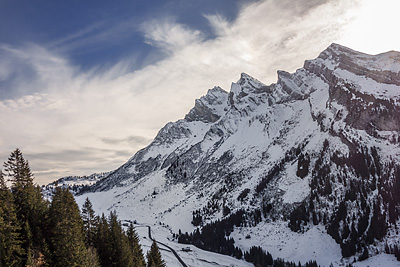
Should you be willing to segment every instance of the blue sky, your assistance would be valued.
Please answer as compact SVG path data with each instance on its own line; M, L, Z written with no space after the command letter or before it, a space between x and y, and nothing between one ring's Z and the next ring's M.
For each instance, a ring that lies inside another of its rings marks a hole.
M189 25L202 31L208 39L215 36L204 14L220 14L228 20L234 20L241 6L252 1L250 0L204 0L200 1L184 0L120 1L116 2L110 1L55 1L45 0L43 1L0 1L0 42L11 45L19 46L29 42L37 43L64 54L75 64L85 69L104 63L111 64L133 54L138 57L138 68L153 62L145 63L148 55L155 52L155 48L147 44L141 31L141 24L151 18L172 17L179 23Z
M93 68L107 68L127 58L135 58L130 67L130 71L152 64L166 57L167 55L147 42L143 33L143 24L154 18L165 18L200 30L206 39L216 37L204 15L209 14L220 14L228 20L234 20L241 6L252 1L250 0L207 0L199 1L187 0L117 1L57 1L46 0L42 1L0 1L0 43L16 47L24 46L30 43L37 44L66 58L83 72ZM8 92L9 88L3 86L0 95L7 97L13 96L13 92Z
M147 145L167 122L183 118L193 105L195 100L217 85L229 91L231 82L238 81L241 72L245 72L268 84L276 81L276 70L293 71L303 65L304 60L317 57L319 53L334 41L363 52L375 54L389 50L400 50L400 40L395 29L398 24L399 1L395 0L297 0L216 0L110 1L43 1L2 0L0 6L0 160L4 162L12 150L19 147L29 161L38 183L43 184L66 175L82 175L112 170L121 165L137 151Z

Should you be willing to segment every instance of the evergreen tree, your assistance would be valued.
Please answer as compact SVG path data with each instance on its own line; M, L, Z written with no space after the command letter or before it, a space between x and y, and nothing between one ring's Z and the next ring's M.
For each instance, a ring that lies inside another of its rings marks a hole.
M17 220L15 208L13 201L12 195L9 189L7 188L3 173L0 169L0 266L21 266L23 263L23 258L24 252L21 246L20 227Z
M58 266L62 267L73 266L85 266L87 257L87 250L84 243L83 224L80 214L78 205L77 205L73 196L68 189L63 189L58 187L55 191L50 207L49 227L50 233L50 248L52 253L51 266Z
M109 218L110 235L109 238L109 247L112 261L111 266L133 266L133 254L130 249L129 242L128 238L122 228L120 221L118 221L117 216L115 212L111 212Z
M111 212L107 220L103 213L102 216L98 221L96 234L94 238L94 244L98 252L100 259L101 265L105 267L112 266L122 266L126 267L135 266L141 266L139 265L135 265L133 252L130 245L129 239L122 227L121 223L118 221L117 216L115 212Z
M100 260L102 266L110 266L111 264L111 259L109 253L109 245L108 245L110 233L109 232L109 224L103 212L101 218L98 218L98 223L96 229L96 234L94 238L94 245L97 250Z
M132 223L131 222L127 231L127 236L129 241L129 245L131 250L133 253L133 258L134 266L137 267L144 267L147 265L146 264L143 252L141 247L139 243L139 238L134 228Z
M15 205L17 219L21 225L20 232L22 241L22 247L26 253L25 258L25 264L34 264L42 254L47 252L47 246L43 232L45 226L42 224L46 219L48 208L48 204L43 198L40 187L34 184L34 178L29 165L28 161L24 159L21 151L18 148L11 153L8 159L4 164L5 169L8 180L12 182L11 189Z
M95 212L94 212L92 204L89 199L87 197L82 207L82 217L84 228L86 245L89 247L94 245L94 239L98 217L95 216Z
M93 247L89 247L86 255L85 264L84 266L87 267L100 267L100 261L99 257L97 253L97 250Z
M99 217L95 215L92 204L87 197L82 207L82 218L84 229L85 243L88 248L86 262L86 267L91 267L100 266L100 259L96 248L94 247L97 228L99 220Z
M272 256L269 252L265 252L261 247L252 246L249 251L245 253L244 257L246 261L251 262L256 266L270 266L278 264L279 266L279 261L275 263L272 257Z
M166 267L166 265L164 261L161 256L158 246L155 240L154 238L150 250L147 254L147 266L150 267Z
M23 186L31 184L33 185L33 175L30 169L28 162L24 158L21 151L17 148L17 149L13 151L10 155L8 159L4 164L5 170L8 176L11 180L13 184L13 188L20 186Z
M8 190L8 187L7 187L3 171L1 169L0 172L0 190Z

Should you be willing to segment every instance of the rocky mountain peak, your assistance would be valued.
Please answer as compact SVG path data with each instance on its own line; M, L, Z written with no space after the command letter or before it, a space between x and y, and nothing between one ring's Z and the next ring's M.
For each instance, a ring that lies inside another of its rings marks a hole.
M228 93L218 86L208 90L207 94L199 99L195 99L195 105L189 112L185 117L185 120L189 122L194 121L200 121L210 123L217 121L224 113L224 109L226 108L227 104L227 97Z
M336 121L342 118L345 123L353 128L363 130L376 137L384 138L378 131L395 131L394 135L391 135L390 139L396 139L400 130L400 92L399 88L400 82L400 53L393 51L376 55L369 55L355 51L337 44L332 44L314 60L305 61L304 69L310 73L322 79L328 86L329 98L327 102L334 105L339 104L341 108L336 117ZM321 111L323 114L327 111Z
M396 73L400 72L400 52L396 51L390 51L383 53L375 55L371 55L359 52L343 46L333 43L325 50L320 54L318 58L325 60L329 59L335 62L339 63L346 64L350 61L358 65L369 69L372 71L388 71Z
M246 95L251 94L258 94L263 93L268 91L269 87L255 78L245 73L242 73L240 78L236 83L232 83L230 93L235 94L237 98L238 97L240 98Z
M333 74L340 74L334 76L340 76L345 79L354 79L354 76L360 77L372 80L378 83L399 86L400 84L400 52L392 51L376 55L370 55L352 50L346 47L336 44L332 44L318 56L320 57L313 60L306 60L304 66L305 69L320 76L329 81L332 79Z
M367 55L333 43L315 59L305 61L304 67L293 73L278 71L278 82L267 86L244 72L228 93L218 86L208 90L207 94L198 99L184 119L166 124L151 144L140 151L121 167L88 189L95 195L103 194L111 200L104 209L116 209L127 218L140 215L139 221L166 223L177 233L176 218L180 217L179 227L189 232L219 220L241 219L227 234L235 237L235 245L242 248L251 243L273 249L274 257L291 257L290 260L299 261L293 251L304 251L298 240L312 232L325 239L318 244L329 244L340 262L340 251L344 258L382 253L386 244L389 252L399 240L397 230L400 226L400 164L400 101L399 53L394 51L377 55ZM276 234L280 248L270 238L271 231L285 232L284 238ZM311 258L319 253L311 252L306 256ZM245 237L255 232L250 240ZM329 267L330 261L321 264ZM289 237L294 242L286 242Z

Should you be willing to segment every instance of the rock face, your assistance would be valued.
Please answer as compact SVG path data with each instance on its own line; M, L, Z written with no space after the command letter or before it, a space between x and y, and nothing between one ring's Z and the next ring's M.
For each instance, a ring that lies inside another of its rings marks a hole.
M193 109L181 120L165 125L149 146L136 153L128 162L89 188L91 194L103 194L109 197L109 206L128 217L137 215L151 205L153 215L139 215L144 220L173 221L178 215L186 224L186 229L191 229L192 211L202 217L200 226L241 210L250 212L262 211L261 222L282 222L294 232L306 232L315 225L320 225L336 241L344 257L359 255L366 250L372 255L384 251L384 243L393 248L399 239L395 231L399 227L400 187L400 53L393 51L378 55L367 55L333 43L315 59L306 61L304 67L291 74L279 70L277 84L266 85L247 74L242 74L238 82L233 84L229 93L218 87L209 90L207 94L196 101ZM157 192L157 197L148 198L150 191ZM175 192L177 196L171 198L171 192ZM122 195L126 200L121 204ZM112 190L119 193L111 194Z
M210 89L206 95L195 101L195 107L185 116L185 120L189 122L197 121L201 121L207 123L213 123L220 119L220 117L225 114L223 110L226 105L227 96L227 92L222 89L223 88L217 87L212 88L214 89Z
M310 61L306 61L304 68L310 72L324 78L329 85L330 100L346 107L349 113L345 121L352 127L370 132L375 130L382 131L399 131L400 127L399 106L395 104L398 100L399 93L398 89L400 78L400 71L399 67L400 57L399 53L393 52L388 52L380 55L374 56L359 53L347 48L334 44L322 53L317 60Z

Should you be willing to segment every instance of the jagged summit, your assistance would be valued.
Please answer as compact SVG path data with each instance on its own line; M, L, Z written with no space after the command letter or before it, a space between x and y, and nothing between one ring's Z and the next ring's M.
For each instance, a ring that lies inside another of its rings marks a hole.
M400 59L400 52L393 50L375 55L371 55L366 53L359 52L347 47L340 45L341 44L332 43L328 48L321 52L318 58L326 59L328 57L332 57L339 58L344 55L349 56L353 58L357 58L365 61L364 63L368 65L377 61L382 62L381 66L385 65L387 67L394 63L398 63Z
M260 245L277 257L298 261L317 259L320 264L328 266L332 262L339 263L342 256L348 263L366 253L371 256L385 251L385 244L392 249L400 240L397 230L399 226L400 186L400 81L398 52L390 52L377 55L367 55L333 43L315 59L305 61L304 66L293 73L278 70L278 81L268 86L244 72L238 81L232 84L229 93L218 87L209 90L206 95L195 101L195 105L183 119L165 125L150 145L136 153L129 161L103 179L86 189L90 192L78 198L103 196L101 210L116 209L121 217L168 224L173 232L177 233L179 229L190 232L209 223L242 213L241 221L229 233L235 240L235 245L247 250L250 245ZM308 243L311 238L317 245ZM245 238L251 234L251 241Z
M226 108L226 100L228 93L221 88L217 86L207 91L206 95L195 101L195 105L185 117L185 120L190 122L193 121L214 122L218 120L224 113L224 109Z
M325 49L325 50L320 53L319 58L323 58L330 55L335 56L346 54L347 55L352 55L356 57L367 57L372 56L365 53L359 52L347 47L336 43L332 43L332 44Z
M138 157L133 157L127 164L137 168L133 163L138 159L142 160L142 156L146 154L145 158L160 161L167 155L148 153L157 147L172 143L176 150L183 145L184 140L190 140L196 135L196 142L201 141L201 137L211 136L215 133L226 138L232 133L236 132L238 128L237 122L243 117L257 116L264 123L272 119L264 111L276 112L282 104L298 100L306 100L311 108L310 112L312 121L317 116L324 114L325 119L318 119L318 123L327 127L326 123L334 119L338 121L338 115L328 115L326 108L333 107L332 103L343 105L342 118L357 128L367 128L373 125L381 130L397 129L397 106L387 107L390 111L388 117L378 112L381 104L373 100L375 98L396 99L400 96L397 84L400 79L396 73L390 77L376 73L374 68L367 68L373 66L372 62L386 63L392 66L400 64L396 57L391 53L390 61L379 60L380 57L387 57L387 53L376 56L372 56L354 51L338 44L332 44L315 59L305 61L304 68L298 70L293 74L283 71L278 71L278 83L267 86L246 73L242 73L238 82L232 84L229 93L217 86L209 90L206 95L195 101L195 105L189 112L184 119L174 123L168 123L158 134L151 145L138 153ZM378 120L377 116L383 118L381 123L372 123ZM364 117L362 127L358 121L360 117ZM383 82L377 86L378 75ZM179 139L183 143L176 147L176 143ZM349 113L353 108L360 111ZM271 127L267 127L266 131L271 133ZM157 166L166 166L160 162ZM390 67L382 65L382 69ZM368 116L372 112L376 116ZM192 129L192 125L196 125L196 129ZM127 174L123 177L133 177ZM384 82L389 79L390 84ZM171 147L168 151L175 151ZM371 121L366 118L375 118ZM142 165L143 160L137 164Z
M270 87L261 82L255 78L245 73L242 73L240 78L236 83L232 83L230 93L239 99L250 94L259 94L264 93L269 91Z
M378 83L380 83L399 86L400 72L400 52L392 51L376 55L370 55L358 52L337 44L333 44L322 52L317 59L305 62L304 68L312 72L317 65L319 70L323 66L326 73L325 76L328 76L330 71L335 71L344 78L352 79L354 80L355 76L373 80ZM367 87L374 87L370 85Z
M336 44L332 44L325 50L321 53L317 59L321 59L332 64L331 68L334 67L344 67L345 69L352 66L356 66L360 67L366 71L387 71L395 73L400 73L400 52L395 51L391 51L375 55L371 55L364 53L358 52L349 48ZM364 75L360 70L356 72Z

